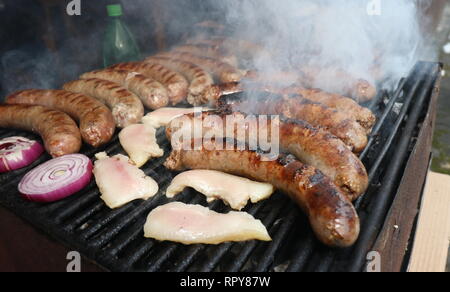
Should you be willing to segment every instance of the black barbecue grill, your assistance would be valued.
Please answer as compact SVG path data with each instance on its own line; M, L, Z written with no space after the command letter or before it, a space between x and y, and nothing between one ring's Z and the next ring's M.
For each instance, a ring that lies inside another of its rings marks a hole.
M387 214L395 197L408 160L412 152L429 106L432 94L440 80L441 64L420 62L416 65L409 76L400 82L397 91L390 93L383 91L368 105L378 117L378 122L370 138L369 145L360 157L369 171L370 186L366 194L356 202L362 225L360 239L354 247L342 250L325 247L316 240L306 218L295 204L285 195L277 193L268 200L248 207L244 210L263 221L274 241L268 243L253 241L241 243L225 243L217 246L199 245L185 246L177 243L161 242L143 238L143 227L148 213L154 208L170 201L164 195L166 188L176 174L165 169L163 164L171 150L162 130L158 132L158 140L166 155L159 159L153 160L143 167L144 172L159 183L160 193L147 201L135 201L117 210L109 210L100 199L100 195L94 181L83 191L62 201L46 205L29 202L21 198L16 188L23 175L34 167L51 158L47 155L42 157L30 167L6 174L0 175L1 194L0 203L39 229L108 270L115 271L346 271L363 271L367 253L371 251L380 232ZM116 136L110 144L100 149L84 148L81 152L92 158L96 152L106 151L110 155L124 153ZM186 203L208 205L203 196L190 189L176 199ZM25 132L0 129L0 138L17 135L37 139L35 135ZM209 207L219 212L228 212L229 208L217 200Z

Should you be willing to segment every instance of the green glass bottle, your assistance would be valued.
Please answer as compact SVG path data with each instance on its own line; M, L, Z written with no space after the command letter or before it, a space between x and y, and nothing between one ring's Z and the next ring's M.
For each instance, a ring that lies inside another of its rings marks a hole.
M122 8L120 4L116 4L114 5L108 5L107 8L109 18L109 23L106 32L103 44L103 54L104 66L107 67L117 63L133 61L137 61L141 59L141 54L134 37L126 25L121 18L122 14Z

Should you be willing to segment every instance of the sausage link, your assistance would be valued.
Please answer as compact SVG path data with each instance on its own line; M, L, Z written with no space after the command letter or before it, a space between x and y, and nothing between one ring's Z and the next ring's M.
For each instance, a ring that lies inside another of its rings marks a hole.
M210 86L214 84L212 76L201 68L191 63L183 61L162 57L156 57L154 58L150 58L146 60L146 63L153 65L157 64L162 65L172 70L176 71L180 73L190 82L188 99L194 98L202 93Z
M266 49L262 46L256 43L250 41L237 39L233 38L223 37L215 37L208 39L192 39L187 41L187 45L198 45L209 46L218 50L226 52L229 54L237 55L239 59L243 59L254 60L255 56L259 58L264 58L268 60L272 58L273 54Z
M242 92L243 90L239 83L235 82L225 83L209 86L203 93L198 96L188 99L188 102L192 105L197 106L206 105L213 106L217 106L219 99L223 96Z
M351 152L341 140L323 129L314 128L306 122L287 119L281 119L280 123L268 119L262 120L257 116L237 112L215 111L188 114L172 121L166 129L169 140L171 140L172 134L184 129L190 130L188 137L192 137L193 133L208 134L214 132L215 137L223 137L228 134L226 129L234 129L231 138L239 140L243 139L251 145L256 145L261 134L269 138L277 136L272 134L272 129L279 130L279 144L282 149L296 156L300 161L316 168L332 179L337 186L347 195L350 200L355 200L367 190L368 184L368 174L363 164L355 154ZM192 130L196 125L201 129Z
M376 121L376 116L367 108L361 106L356 102L352 99L336 94L328 93L319 89L307 89L300 87L293 86L280 91L278 93L289 94L297 94L301 95L304 99L310 100L314 102L320 103L331 108L339 111L354 119L359 123L370 133Z
M226 51L214 46L203 44L195 44L197 45L191 44L193 45L184 45L173 48L172 51L178 53L187 53L192 54L198 56L202 56L210 58L219 60L232 66L237 67L239 63L236 56L228 54Z
M281 87L274 85L267 85L267 83L262 83L259 82L255 83L250 83L246 84L247 88L252 88L253 90L266 91L272 93L286 95L290 95L297 94L310 101L322 104L330 108L341 112L354 119L370 133L376 121L376 116L369 109L362 106L352 99L338 94L330 93L324 91L320 89L308 89L295 85L287 87Z
M159 82L136 72L132 72L124 70L117 70L107 69L105 70L100 70L86 73L81 76L80 79L89 79L94 78L106 80L117 83L126 88L139 97L144 105L151 110L155 110L167 106L169 102L169 95L167 89Z
M78 153L82 145L80 132L75 122L65 113L41 106L25 105L0 105L0 128L15 128L34 132L38 134L42 137L47 152L54 158L69 154Z
M158 57L164 57L181 60L195 64L200 67L213 74L220 82L225 83L234 82L238 82L242 79L243 75L239 70L232 66L219 60L214 59L205 57L201 57L187 53L168 52L155 55Z
M333 184L331 180L318 170L310 166L305 165L291 156L280 155L276 161L264 161L259 151L250 151L248 147L243 147L234 141L219 142L215 141L203 142L203 145L195 150L188 150L193 149L195 143L203 141L192 141L188 144L184 145L183 149L175 149L164 165L169 169L179 171L187 169L202 169L219 171L249 178L253 180L270 183L290 196L303 210L308 216L313 229L318 238L324 243L330 246L345 247L353 245L359 236L360 225L359 218L353 205L343 193Z
M144 108L142 103L136 95L116 83L104 80L92 78L92 79L72 81L64 85L64 90L87 95L96 98L108 106L111 110L117 126L121 128L124 128L130 125L140 123L144 114Z
M266 95L262 94L255 100L233 96L224 96L219 101L220 108L230 108L236 111L242 111L247 113L262 114L270 114L281 115L287 118L299 120L303 120L315 127L322 127L339 138L353 151L358 153L364 150L367 145L368 141L366 130L355 120L348 118L346 114L339 112L321 104L311 102L298 95L294 95L287 97L283 97L279 95Z
M138 62L131 62L129 63L124 63L115 65L109 68L112 69L118 69L130 71L139 73L147 77L153 78L162 84L168 89L170 102L172 105L176 105L186 99L188 91L189 84L185 77L179 73L169 69L166 67L159 64L149 64Z
M97 100L88 96L69 92L62 90L36 90L25 90L14 93L6 98L6 103L11 104L17 104L40 105L64 112L71 116L74 119L79 122L81 135L84 141L94 147L98 147L107 143L110 141L115 131L115 123L111 111L103 104Z
M335 92L352 98L359 102L363 102L371 100L377 95L377 87L368 81L360 78L356 78L350 73L340 69L332 68L324 68L309 66L300 66L300 70L299 81L301 85L310 88L318 87L317 84L323 84L322 80L334 80L332 81L339 84Z

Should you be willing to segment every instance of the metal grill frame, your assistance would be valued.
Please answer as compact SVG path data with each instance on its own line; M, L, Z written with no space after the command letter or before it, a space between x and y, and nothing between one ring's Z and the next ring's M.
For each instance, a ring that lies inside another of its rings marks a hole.
M0 176L1 189L0 204L73 250L77 250L107 270L118 271L269 271L277 270L298 271L361 271L367 252L372 248L396 193L408 159L412 151L423 116L427 111L432 92L440 77L441 64L420 62L416 65L409 77L401 81L396 92L391 95L383 92L368 105L378 116L378 122L370 138L369 145L360 156L368 169L371 182L368 192L355 203L362 220L362 232L358 243L352 248L341 250L330 249L320 244L314 237L305 217L294 203L282 194L278 193L268 200L248 207L244 210L262 220L274 240L269 243L253 241L242 243L226 243L216 246L199 245L185 246L180 244L144 239L142 230L147 214L155 207L170 201L163 195L170 181L176 174L168 171L162 165L169 152L169 146L161 129L158 134L160 145L167 151L164 157L152 161L143 167L144 172L158 181L160 188L158 195L147 201L135 201L117 210L109 210L100 199L94 180L84 191L62 201L46 205L28 202L22 199L17 192L17 184L26 172L49 159L48 155L43 156L29 167ZM91 157L98 152L105 151L112 155L123 152L116 135L111 143L101 149L83 148L82 152ZM189 188L176 200L194 204L208 205L203 197ZM37 139L35 135L25 132L0 129L0 138L17 135ZM218 212L225 212L230 209L219 201L208 206ZM387 195L379 197L380 192Z

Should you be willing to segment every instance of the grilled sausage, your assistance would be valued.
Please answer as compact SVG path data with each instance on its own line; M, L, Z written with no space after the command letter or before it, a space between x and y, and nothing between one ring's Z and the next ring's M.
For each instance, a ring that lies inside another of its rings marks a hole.
M198 56L202 56L219 60L232 66L237 67L238 63L236 56L228 54L226 51L218 47L205 44L195 44L197 45L191 44L193 45L184 45L173 48L172 51L178 53L187 53L192 54Z
M239 83L234 82L230 83L225 83L211 86L206 89L203 93L198 96L188 99L188 102L193 105L196 106L206 105L215 106L217 105L218 101L222 96L242 92L243 90Z
M228 53L237 55L241 59L248 59L252 60L256 56L259 58L271 59L273 54L267 50L262 46L256 43L250 41L224 37L215 37L208 39L192 39L187 41L187 45L200 45L209 46L217 50L220 50Z
M310 166L305 165L297 160L292 156L280 155L276 161L263 161L260 152L248 150L247 146L238 145L235 141L212 141L203 143L199 150L191 150L197 141L192 141L181 149L175 149L164 165L169 169L179 171L187 169L201 169L221 171L235 175L246 177L253 180L270 183L290 196L304 211L308 216L313 229L318 238L324 243L331 246L346 247L353 245L358 237L360 228L358 216L354 207L344 194L333 184L331 180L318 170Z
M308 100L322 104L330 108L341 112L354 119L370 133L376 121L376 116L367 108L361 106L352 99L347 97L336 94L326 92L319 89L308 89L294 85L286 88L274 86L270 86L263 84L247 84L247 86L258 90L287 95L297 94Z
M364 79L356 78L351 74L342 70L334 68L321 68L309 66L300 66L299 82L304 86L310 88L316 87L316 84L324 83L316 79L319 78L329 80L333 80L339 84L339 94L350 97L360 102L364 102L373 99L377 94L376 86Z
M242 79L243 75L241 72L234 67L228 64L215 59L204 57L200 57L192 54L186 53L168 52L155 55L158 57L164 57L186 61L195 64L200 67L213 74L220 82L225 83L234 82L238 82Z
M268 72L261 72L253 70L248 70L245 76L245 81L254 87L259 86L264 86L264 88L272 88L287 87L293 84L297 84L300 78L300 74L296 72L286 71L279 71L267 73Z
M149 64L137 62L131 62L129 63L123 63L112 66L110 69L118 69L130 71L139 73L143 75L154 79L164 85L168 89L170 104L175 105L186 99L188 91L189 84L187 80L180 74L161 65L157 64Z
M344 113L349 117L355 120L370 133L376 121L376 116L367 108L360 105L352 99L341 95L326 92L319 89L308 89L298 86L281 87L274 85L270 85L264 82L254 82L248 83L248 82L243 85L235 83L231 84L217 85L212 87L203 94L201 101L207 103L205 100L209 100L210 104L214 104L221 96L244 91L244 89L250 89L256 91L266 91L272 93L286 95L292 95L296 94L300 95L304 98L313 102L322 104L330 108ZM288 76L283 80L289 80Z
M64 90L87 95L96 98L108 106L111 110L117 126L121 129L133 124L140 123L144 114L144 108L142 103L138 97L123 87L116 83L104 80L92 78L93 79L79 80L67 83L63 86Z
M217 137L224 137L227 133L226 129L234 129L233 136L227 138L243 139L251 145L257 144L261 134L268 138L275 137L272 133L272 128L276 126L279 130L279 146L284 150L296 156L300 161L316 168L332 179L337 186L345 193L350 200L355 200L367 190L368 184L368 176L365 167L356 155L351 152L341 140L322 129L314 128L306 122L287 119L281 119L279 126L275 121L269 120L262 122L255 116L237 112L213 111L194 114L189 114L173 120L166 129L169 140L171 140L172 134L187 128L191 133L215 133ZM199 125L200 129L192 131L195 125ZM218 119L221 123L215 123Z
M111 111L103 104L97 100L88 96L69 92L62 90L25 90L14 93L6 98L6 103L11 104L18 104L39 105L55 109L66 113L79 122L81 135L84 141L94 147L98 147L107 143L110 141L115 131L115 123Z
M65 155L79 152L82 144L79 130L75 122L65 113L41 106L25 105L0 105L0 128L15 128L34 132L38 134L42 137L47 152L54 158Z
M252 99L233 96L224 96L219 101L220 108L229 108L235 111L242 111L248 113L281 115L285 117L299 120L303 120L315 127L323 127L334 135L341 139L351 150L358 153L364 150L368 142L366 131L356 120L348 118L346 114L336 111L318 103L314 103L305 99L298 95L294 95L287 97L282 97L279 95L259 94L258 99L253 101Z
M334 69L323 69L308 67L300 67L299 72L279 72L267 74L263 74L253 71L248 71L244 78L256 83L268 85L283 85L287 87L293 84L298 84L309 89L317 87L320 84L324 84L323 80L334 80L331 82L337 84L332 91L343 96L350 97L359 102L364 102L372 99L377 95L377 91L376 87L367 81L362 79L357 79L353 77L348 73L341 71L337 71Z
M162 57L157 57L153 58L146 59L146 63L153 65L157 64L162 65L170 69L178 72L182 74L190 83L189 90L188 99L194 98L202 93L210 86L214 84L212 76L201 68L191 63L183 61Z
M132 72L124 70L117 70L107 69L105 70L100 70L86 73L81 76L80 79L87 79L96 78L106 80L120 84L139 97L144 105L148 108L152 110L158 109L167 106L169 102L169 95L167 89L159 82L136 72Z

